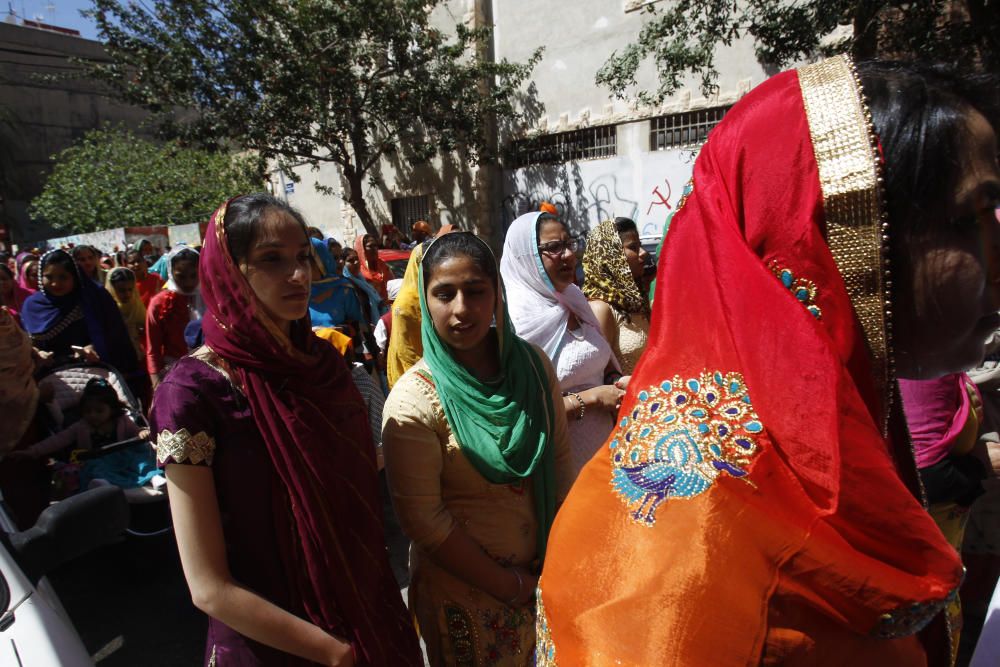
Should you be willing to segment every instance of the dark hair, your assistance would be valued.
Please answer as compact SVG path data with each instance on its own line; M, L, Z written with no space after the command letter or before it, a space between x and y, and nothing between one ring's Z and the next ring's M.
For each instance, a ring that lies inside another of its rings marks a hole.
M935 222L947 223L945 209L961 175L970 140L969 121L972 112L980 112L996 131L1000 117L1000 95L996 76L962 73L950 67L871 61L858 64L857 69L885 160L884 170L886 203L893 233L893 260L905 260L908 239L934 232Z
M307 235L318 240L323 240L324 236L323 232L319 228L312 226L307 226Z
M266 193L257 193L238 197L229 202L223 222L230 254L236 264L242 263L249 255L251 247L256 237L260 222L268 211L274 209L290 215L301 225L304 233L308 236L308 228L301 214L285 202Z
M343 253L342 258L346 260L349 254L358 255L357 251L352 247L342 247Z
M423 277L425 286L429 284L434 270L446 260L458 257L466 257L470 259L489 277L496 289L498 274L496 260L489 246L483 241L470 232L452 232L436 239L429 247L423 256L422 263Z
M117 267L112 269L109 275L108 279L111 284L131 282L132 283L136 283L136 278L134 272L126 267Z
M100 254L97 249L89 245L84 244L75 246L71 250L71 255L74 260L78 258L79 254L85 250L90 252L96 256L100 259Z
M5 271L12 280L15 279L14 273L7 264L6 262L0 262L0 270Z
M553 221L558 223L566 229L566 224L556 216L549 213L542 212L538 217L536 221L536 226L535 231L537 235L542 225L546 222Z
M74 289L79 288L81 276L78 267L69 253L60 249L58 249L45 254L39 262L38 273L40 285L41 283L41 275L47 267L54 264L62 267L73 277L74 283Z
M95 401L103 403L111 409L112 416L116 417L125 413L125 407L121 401L117 393L107 380L103 378L92 378L87 383L82 393L79 403L81 410L86 402L91 401Z
M630 232L634 232L638 234L638 229L634 220L626 217L615 217L614 222L615 228L619 235Z
M0 263L6 264L12 256L9 252L5 251L0 251Z
M137 258L145 260L145 257L137 247L126 251L124 254L125 261L129 262L133 260L133 258Z
M332 249L335 245L338 248L343 249L343 246L337 240L333 238L329 238L327 241L327 248L332 251Z

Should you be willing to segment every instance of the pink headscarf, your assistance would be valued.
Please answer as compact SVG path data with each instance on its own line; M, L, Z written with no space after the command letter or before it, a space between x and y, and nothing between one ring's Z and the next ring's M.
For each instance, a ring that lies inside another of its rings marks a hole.
M205 343L232 365L247 395L251 411L285 491L288 513L277 513L287 559L301 568L299 593L308 618L324 631L347 635L357 651L360 663L379 667L423 665L414 627L404 606L385 554L376 462L365 405L339 352L312 333L308 315L293 324L288 337L265 312L230 254L224 226L227 203L216 212L207 231L200 264L202 294L206 308L203 325Z
M39 258L33 253L25 252L18 253L16 260L17 284L30 295L37 290L29 284L27 275L28 263L33 259L36 263L36 270L37 270Z
M25 301L33 292L21 286L19 282L10 270L6 265L1 265L0 270L7 271L12 283L12 298L9 304L3 295L0 295L0 305L6 306L8 310L10 310L13 315L17 316L22 309Z
M938 463L948 455L956 443L956 439L966 425L972 405L968 387L972 387L978 396L978 390L965 373L955 373L931 380L899 380L900 391L918 469L923 469Z

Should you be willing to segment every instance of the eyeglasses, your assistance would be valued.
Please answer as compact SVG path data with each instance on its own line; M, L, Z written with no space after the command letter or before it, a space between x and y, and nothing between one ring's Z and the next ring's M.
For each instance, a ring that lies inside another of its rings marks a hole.
M571 252L575 253L578 249L580 244L578 239L572 238L567 240L551 241L537 246L540 253L556 257L563 255L567 249Z

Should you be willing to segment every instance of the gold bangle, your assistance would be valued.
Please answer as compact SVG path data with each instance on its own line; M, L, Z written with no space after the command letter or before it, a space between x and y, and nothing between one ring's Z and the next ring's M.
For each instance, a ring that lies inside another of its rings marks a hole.
M583 419L585 412L586 404L578 393L574 392L568 392L568 395L573 396L578 402L580 406L579 411L576 418L578 422Z
M516 593L514 597L507 602L508 606L513 606L518 599L522 593L523 589L523 580L520 574L517 569L513 568L509 568L510 571L514 573L517 578L518 582L518 588Z

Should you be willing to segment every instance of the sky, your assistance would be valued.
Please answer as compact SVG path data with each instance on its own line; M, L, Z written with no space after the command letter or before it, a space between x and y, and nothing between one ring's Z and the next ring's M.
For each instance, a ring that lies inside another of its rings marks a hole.
M0 0L0 9L3 15L7 14L11 7L19 17L40 21L61 27L79 30L82 37L90 39L97 39L96 27L93 22L80 16L79 10L91 8L91 0Z

